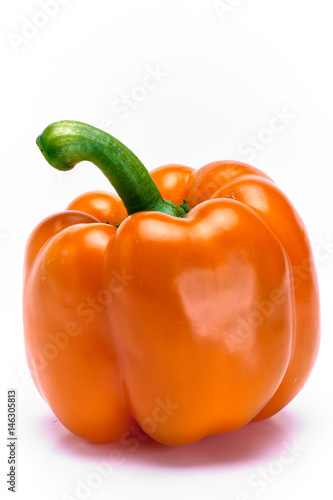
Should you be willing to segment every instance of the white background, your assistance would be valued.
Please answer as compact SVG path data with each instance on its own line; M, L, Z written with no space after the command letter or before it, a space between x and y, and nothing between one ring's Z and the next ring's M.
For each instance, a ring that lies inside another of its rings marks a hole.
M1 169L0 196L1 342L0 483L5 495L14 495L6 491L7 456L6 439L6 396L8 388L16 388L18 396L17 498L60 500L77 498L156 499L205 498L211 500L250 500L290 498L311 499L326 489L326 499L332 494L333 409L332 404L332 296L333 242L331 186L332 178L332 13L330 0L228 0L217 2L210 0L52 0L18 0L1 4ZM322 343L317 363L305 388L287 408L267 422L252 424L232 434L209 438L185 448L170 448L145 442L133 453L120 444L105 446L92 445L70 435L56 420L33 386L27 372L24 352L21 303L24 244L31 230L43 217L63 209L79 193L93 189L110 189L107 181L95 167L86 163L67 173L56 172L46 163L35 144L36 137L49 123L63 119L81 120L107 130L128 145L149 169L172 161L198 167L217 159L233 159L249 162L268 173L288 195L306 223L316 256L321 292L322 316ZM268 129L280 113L279 131ZM120 460L112 464L110 452L118 449ZM95 469L103 461L104 469Z

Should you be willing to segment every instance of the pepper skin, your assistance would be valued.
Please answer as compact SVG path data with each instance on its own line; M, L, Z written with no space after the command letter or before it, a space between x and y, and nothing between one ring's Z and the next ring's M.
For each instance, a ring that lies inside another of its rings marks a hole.
M138 425L155 440L166 445L183 445L195 442L206 436L235 430L254 420L266 419L284 408L303 387L315 362L319 345L319 297L316 273L309 241L303 222L290 202L269 177L252 166L232 161L213 162L197 170L180 165L169 165L153 170L150 176L136 156L111 136L79 122L59 122L48 127L38 139L38 144L46 159L56 168L67 170L83 159L92 161L105 173L121 197L99 192L84 194L69 205L69 210L51 216L38 225L27 242L24 283L24 324L27 359L36 386L59 420L73 433L91 441L105 443L122 439Z

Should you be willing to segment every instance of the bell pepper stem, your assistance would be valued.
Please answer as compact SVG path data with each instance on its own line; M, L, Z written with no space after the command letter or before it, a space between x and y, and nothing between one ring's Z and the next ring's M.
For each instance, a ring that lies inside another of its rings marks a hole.
M87 160L94 164L103 172L117 192L124 204L129 215L142 211L155 211L162 212L179 217L185 217L186 211L183 207L163 199L155 183L147 170L141 162L127 147L114 137L105 132L87 124L75 121L61 121L49 125L37 139L37 143L42 153L51 166L62 171L70 170L79 162Z

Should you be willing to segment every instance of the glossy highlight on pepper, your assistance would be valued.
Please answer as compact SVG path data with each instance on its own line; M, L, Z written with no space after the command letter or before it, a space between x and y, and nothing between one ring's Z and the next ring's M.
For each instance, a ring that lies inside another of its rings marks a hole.
M320 331L319 295L315 266L307 232L298 213L285 195L267 175L252 166L237 161L215 161L198 169L176 164L162 166L149 172L129 149L112 136L81 122L63 121L48 126L36 141L46 160L56 169L69 170L84 159L94 163L107 177L119 196L105 191L90 191L74 199L66 209L43 220L32 233L26 247L24 274L24 323L26 355L35 385L56 416L68 430L85 439L102 444L122 439L139 426L152 438L161 443L174 446L190 444L206 436L235 430L253 421L269 418L287 405L302 389L312 369L318 352Z

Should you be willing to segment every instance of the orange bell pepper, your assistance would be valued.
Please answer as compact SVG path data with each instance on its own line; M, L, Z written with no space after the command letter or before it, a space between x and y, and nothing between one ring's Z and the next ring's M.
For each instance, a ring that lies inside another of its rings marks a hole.
M197 170L179 165L167 165L148 172L135 155L110 135L82 123L65 121L50 125L36 141L50 165L66 171L82 160L92 161L103 171L120 196L96 191L80 196L64 211L49 217L40 223L31 235L26 248L24 284L24 323L27 360L37 389L66 429L88 440L103 443L124 439L138 425L156 441L169 445L182 445L195 442L208 435L232 431L252 421L266 419L283 409L303 387L315 362L319 344L319 301L316 271L308 237L303 223L292 204L269 177L254 167L235 161L217 161Z

